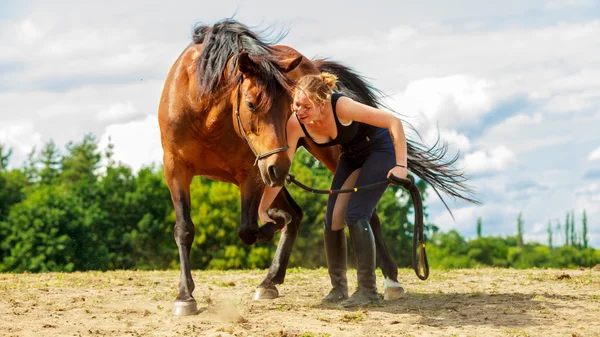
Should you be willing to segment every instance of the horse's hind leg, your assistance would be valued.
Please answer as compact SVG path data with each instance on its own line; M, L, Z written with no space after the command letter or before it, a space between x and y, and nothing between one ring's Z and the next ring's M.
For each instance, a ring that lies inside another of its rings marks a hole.
M190 264L190 252L195 233L194 225L191 220L190 211L190 186L193 176L187 166L179 161L170 154L165 151L164 160L164 169L166 181L170 191L176 216L176 222L174 226L174 235L179 251L180 263L181 273L180 271L179 293L176 298L173 311L174 315L189 315L197 313L197 305L192 293L195 286L192 278Z
M293 245L297 236L299 228L303 215L302 211L293 199L284 186L274 201L271 207L280 209L286 212L291 216L291 220L282 231L278 246L271 265L265 278L258 287L254 296L254 300L263 299L272 299L278 297L278 291L275 285L284 283L286 271L292 250Z
M371 218L371 226L375 240L376 248L379 254L380 259L381 269L385 279L384 288L384 300L393 300L401 297L404 293L404 289L398 280L398 269L397 265L391 256L388 250L382 235L380 220L375 210Z

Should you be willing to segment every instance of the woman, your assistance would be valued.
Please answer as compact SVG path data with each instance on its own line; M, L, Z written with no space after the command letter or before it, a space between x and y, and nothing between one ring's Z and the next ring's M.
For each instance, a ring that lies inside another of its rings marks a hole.
M350 188L356 186L362 186L379 182L392 174L401 178L407 178L407 145L402 123L398 118L384 111L359 103L335 91L337 78L334 74L322 73L318 75L306 75L297 82L293 95L292 114L287 123L288 155L292 161L300 138L307 137L319 146L323 147L341 144L342 152L330 189ZM333 288L323 301L332 302L344 301L340 305L347 307L380 302L376 285L375 267L376 255L374 238L369 221L374 210L386 189L385 185L377 188L350 194L331 194L328 199L324 237L328 268ZM346 238L344 230L348 226L356 258L358 287L357 291L348 299L348 294L346 274ZM282 187L266 187L259 208L259 216L263 224L273 220L268 217L267 210Z

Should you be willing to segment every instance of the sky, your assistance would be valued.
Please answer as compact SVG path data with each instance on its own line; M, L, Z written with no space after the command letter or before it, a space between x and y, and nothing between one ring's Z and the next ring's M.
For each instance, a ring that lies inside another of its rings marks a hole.
M600 0L502 1L405 1L401 0L367 1L204 1L6 1L0 1L0 143L13 149L10 165L18 168L32 148L40 148L51 139L62 149L68 141L80 141L87 132L96 135L101 149L111 140L115 147L115 159L136 169L163 160L157 118L158 101L169 68L190 40L194 26L232 17L271 38L280 31L289 31L281 43L291 46L310 58L330 58L352 67L389 96L386 102L420 133L425 143L431 146L438 135L449 144L451 154L460 153L458 167L463 168L482 206L447 199L454 213L453 219L433 192L427 200L429 219L444 231L455 229L468 238L475 236L477 218L482 218L484 235L515 235L517 214L522 213L526 240L547 243L547 226L564 225L567 211L573 211L579 231L584 210L587 214L590 246L600 247L600 39ZM562 231L554 234L554 243L564 243Z

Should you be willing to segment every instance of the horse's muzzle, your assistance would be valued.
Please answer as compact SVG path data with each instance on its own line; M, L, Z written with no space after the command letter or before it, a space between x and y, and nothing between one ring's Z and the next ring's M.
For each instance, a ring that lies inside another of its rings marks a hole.
M272 187L278 186L282 186L285 182L286 177L289 172L290 165L289 160L287 156L282 159L269 161L271 160L266 159L264 163L259 163L259 168L261 172L261 176L265 185Z

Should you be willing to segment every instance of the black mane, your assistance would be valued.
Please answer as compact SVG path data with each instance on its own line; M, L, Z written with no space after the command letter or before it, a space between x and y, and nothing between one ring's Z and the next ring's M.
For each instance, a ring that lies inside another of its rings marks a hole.
M268 43L256 33L252 31L246 26L232 19L226 19L211 26L203 25L194 29L193 42L197 44L203 44L203 49L198 62L198 84L200 97L210 100L218 93L222 93L222 89L229 90L240 80L240 74L234 75L238 65L238 58L241 52L246 51L258 64L259 71L257 75L259 79L258 84L264 86L261 91L263 94L257 108L262 108L266 105L270 105L272 99L275 95L279 84L289 91L293 84L277 65L278 58L274 51L272 43ZM232 80L227 85L222 83L225 71L229 71L229 76ZM226 69L229 61L233 57L231 69ZM279 39L273 43L278 43Z

